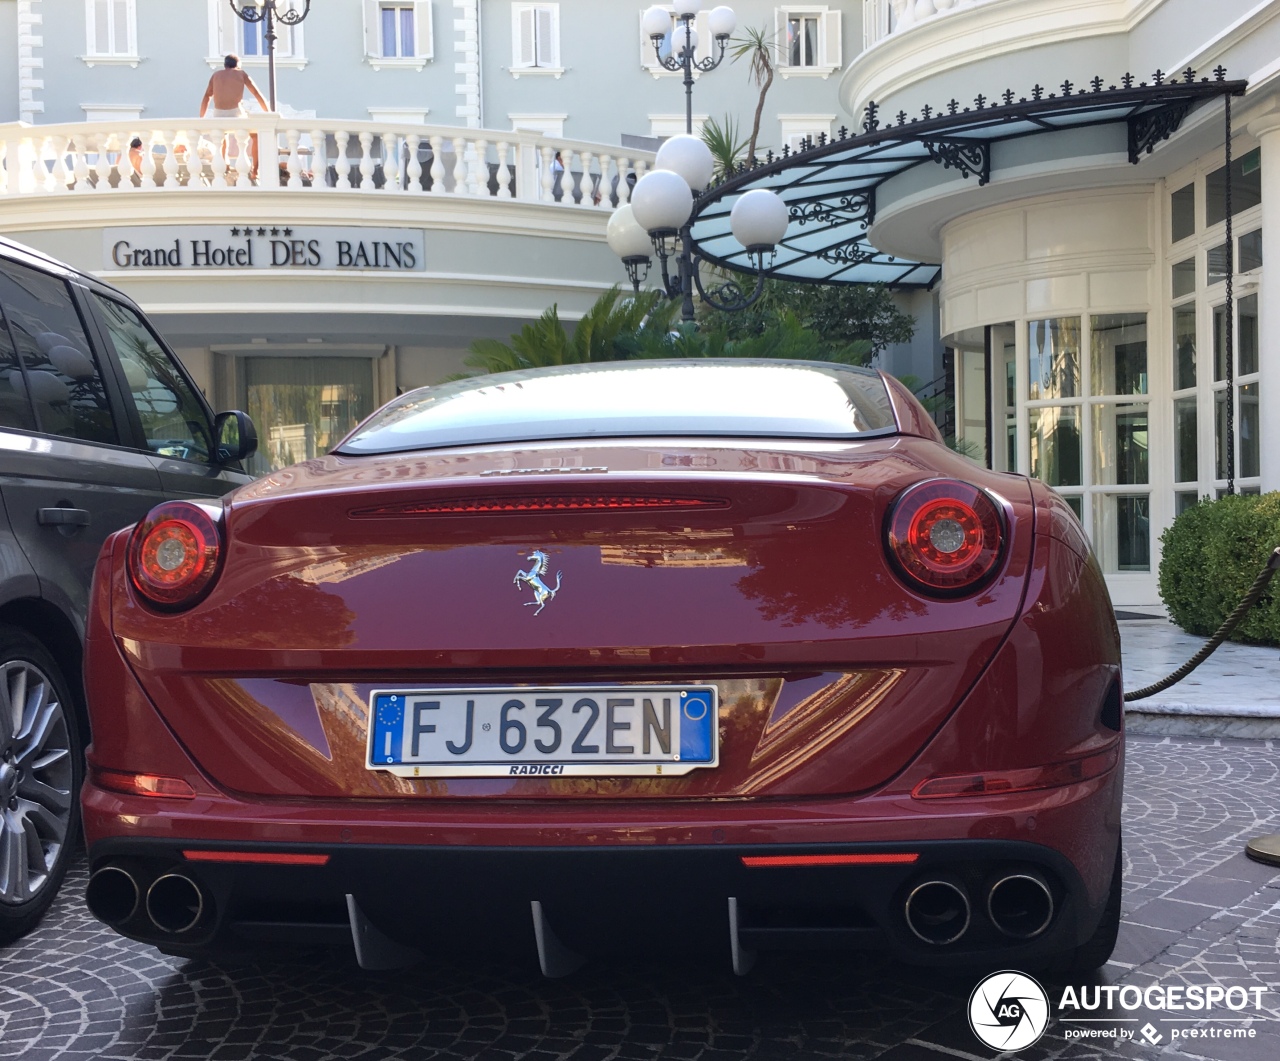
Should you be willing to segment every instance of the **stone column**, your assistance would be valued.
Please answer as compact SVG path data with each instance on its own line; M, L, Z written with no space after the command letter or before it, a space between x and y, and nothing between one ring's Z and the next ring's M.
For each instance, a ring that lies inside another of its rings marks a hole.
M1280 490L1280 417L1275 412L1280 409L1280 107L1249 123L1248 132L1258 138L1261 148L1261 169L1263 265L1259 293L1259 369L1261 490L1265 492Z

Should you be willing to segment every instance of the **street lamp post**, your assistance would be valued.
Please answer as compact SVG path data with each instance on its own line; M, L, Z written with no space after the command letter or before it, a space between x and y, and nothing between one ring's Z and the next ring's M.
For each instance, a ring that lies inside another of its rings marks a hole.
M250 24L265 23L263 37L267 47L269 79L269 97L270 109L274 114L277 105L276 90L275 60L276 24L293 26L303 22L309 13L311 0L305 0L305 8L300 13L293 5L292 0L286 0L287 6L283 10L278 7L278 0L252 0L237 7L236 0L228 0L232 11L241 20Z
M673 72L683 72L686 98L686 133L692 134L692 91L695 81L694 72L706 73L716 69L723 60L727 44L736 24L736 16L728 6L715 7L709 14L708 21L711 34L718 46L718 54L700 60L694 60L699 37L693 24L701 7L701 0L677 0L673 8L678 25L673 29L669 12L662 7L655 6L648 9L643 16L643 30L650 37L659 65ZM661 53L661 46L669 32L672 39L671 54L664 57Z
M659 257L663 291L670 300L680 299L682 321L695 322L694 292L712 307L730 312L747 308L761 297L768 271L768 260L787 231L790 213L782 199L771 191L753 190L741 196L730 211L731 234L746 248L757 275L754 290L749 294L733 279L707 287L703 283L691 231L699 197L711 183L715 162L707 145L692 133L692 91L695 71L707 72L716 68L724 58L727 42L735 26L735 15L729 7L716 7L708 16L709 31L719 46L718 54L695 62L697 35L693 26L701 0L675 0L674 13L678 24L672 29L670 11L654 6L643 15L643 30L651 39L660 64L669 71L683 71L686 94L686 134L670 137L658 151L654 169L637 181L629 204L621 206L611 218L606 235L610 246L619 256L636 293L649 274L653 253ZM672 54L662 57L661 44L669 32L672 36ZM684 43L675 51L682 35Z

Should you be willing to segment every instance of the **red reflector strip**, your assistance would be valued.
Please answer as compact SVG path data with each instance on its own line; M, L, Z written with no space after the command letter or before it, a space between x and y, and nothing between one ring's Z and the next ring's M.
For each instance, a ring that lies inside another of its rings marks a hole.
M742 856L741 860L744 865L751 868L780 867L911 864L917 861L919 857L918 853L889 853L885 854L822 854L798 855Z
M497 514L543 512L597 511L714 508L726 507L723 500L686 497L631 495L582 495L573 495L492 499L462 499L407 503L351 510L352 518L378 518L462 514Z
M93 781L100 787L125 794L161 798L194 799L197 794L189 783L180 778L98 769L93 770Z
M1119 757L1119 746L1114 746L1103 751L1080 758L1042 766L1006 771L944 776L927 779L916 786L912 794L915 799L935 799L998 795L1064 786L1092 779L1107 773L1117 764Z
M331 856L327 854L316 854L199 850L183 850L183 855L188 861L218 863L244 863L278 865L301 865L322 866L328 864Z

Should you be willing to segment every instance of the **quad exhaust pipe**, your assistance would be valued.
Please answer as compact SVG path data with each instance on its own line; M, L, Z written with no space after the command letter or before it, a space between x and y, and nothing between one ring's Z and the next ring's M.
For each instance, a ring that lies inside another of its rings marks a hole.
M971 919L971 909L968 895L963 885L957 881L945 878L939 878L924 881L913 888L904 903L904 913L908 927L923 942L933 945L947 945L957 942L968 930Z
M86 889L85 901L92 915L109 926L116 927L132 919L137 912L141 901L141 892L137 879L131 871L120 865L108 865L92 873Z
M999 878L990 887L987 897L987 911L991 921L1001 933L1013 938L1025 940L1035 938L1046 930L1053 918L1055 907L1052 891L1043 876L1033 870L1022 870Z
M95 917L113 927L120 927L135 919L142 910L151 928L167 936L180 935L190 931L203 923L212 909L203 889L194 879L180 872L169 872L156 877L144 890L145 875L129 864L111 863L93 872L86 890L86 905Z

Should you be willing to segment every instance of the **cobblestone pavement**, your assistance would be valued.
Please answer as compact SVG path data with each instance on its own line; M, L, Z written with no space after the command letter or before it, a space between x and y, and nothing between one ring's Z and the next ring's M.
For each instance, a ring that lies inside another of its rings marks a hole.
M548 981L521 967L432 965L392 974L364 974L347 958L226 966L170 958L126 940L90 919L80 904L85 872L81 865L41 929L20 944L0 951L0 1058L262 1058L322 1061L329 1058L634 1059L663 1058L715 1061L734 1059L883 1058L887 1061L937 1061L994 1057L973 1038L964 1013L974 977L944 978L886 965L882 960L766 955L745 980L713 966L592 965L564 980ZM1280 874L1246 860L1240 852L1247 837L1280 830L1280 745L1274 742L1132 737L1127 785L1125 922L1116 956L1094 985L1192 984L1266 988L1261 1008L1218 1012L1248 1023L1176 1023L1156 1014L1115 1010L1116 1026L1137 1031L1150 1019L1159 1044L1069 1038L1071 1031L1107 1024L1068 1024L1056 1019L1059 986L1048 985L1056 1016L1044 1038L1018 1058L1199 1057L1228 1061L1271 1061L1280 1056ZM1172 1040L1175 1029L1254 1028L1255 1038Z

